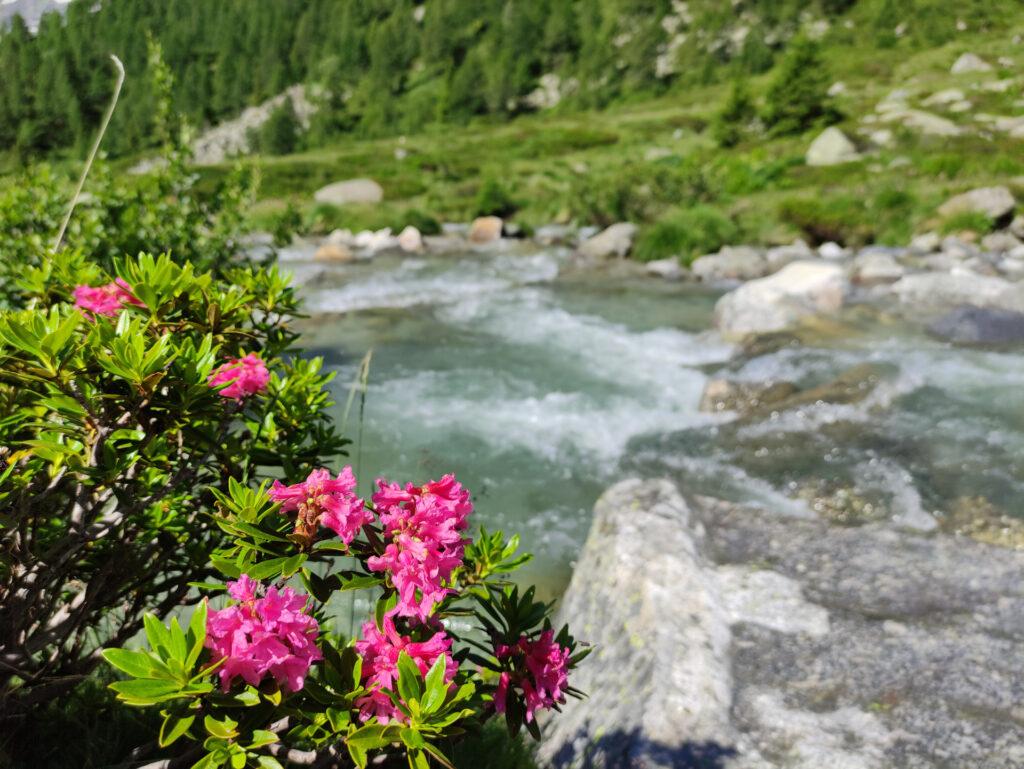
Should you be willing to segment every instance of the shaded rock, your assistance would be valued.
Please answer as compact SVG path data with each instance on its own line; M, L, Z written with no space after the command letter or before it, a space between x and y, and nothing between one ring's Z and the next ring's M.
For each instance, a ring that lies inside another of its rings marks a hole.
M957 236L951 235L942 239L941 246L941 252L950 257L957 260L964 260L980 254L979 250L972 244L971 240L975 234L967 231L962 231Z
M831 125L816 137L808 149L805 159L808 166L828 166L852 162L860 159L860 155L852 141L838 128Z
M782 330L815 313L835 311L842 307L846 290L844 271L839 265L808 261L792 262L772 276L750 281L720 298L715 307L715 325L726 337L739 338L747 334Z
M892 283L898 280L905 274L906 270L893 256L885 253L869 252L858 256L854 259L852 277L854 283L867 286Z
M1024 251L1021 257L1011 255L1000 262L998 267L1000 272L1012 280L1018 280L1024 277Z
M925 254L934 252L939 248L941 241L940 236L933 231L913 236L909 246L912 251Z
M625 480L605 492L597 502L591 530L562 603L559 620L569 623L577 637L593 643L595 650L575 674L573 685L588 692L588 699L569 701L549 725L539 751L543 762L559 767L675 769L698 750L730 754L735 737L730 722L732 683L728 665L730 635L727 615L695 541L688 505L668 481Z
M981 213L996 221L1004 218L1013 212L1016 202L1010 190L1003 186L996 186L971 190L949 199L939 207L938 212L942 217L949 217L962 213Z
M883 369L875 363L861 363L846 370L834 379L817 386L798 391L786 397L752 410L753 414L762 414L766 411L783 411L821 403L838 404L849 404L863 401L877 386L882 379Z
M586 257L594 259L601 259L615 257L624 258L631 250L637 230L636 225L626 222L621 222L612 225L581 243L578 248L579 253Z
M345 245L341 243L328 241L319 246L314 254L314 259L321 261L346 262L351 262L354 258L352 251Z
M1013 218L1013 219L1008 226L1008 231L1019 239L1024 240L1024 214L1019 214Z
M967 271L954 269L951 273L928 273L907 275L892 285L892 290L902 303L914 311L943 311L955 306L968 304L984 307L1024 312L1024 290L1019 285L998 277L984 276Z
M987 251L995 253L1008 253L1021 246L1021 242L1015 235L1008 231L997 231L999 232L989 233L982 238L981 245Z
M421 252L424 248L424 244L422 236L419 230L411 225L407 225L398 236L398 245L403 251L413 253Z
M1024 343L1024 313L1005 310L980 307L967 305L955 308L928 326L928 331L939 338L965 345L1003 345Z
M818 253L823 259L834 260L838 260L843 259L849 255L849 251L831 240L820 245L818 249Z
M881 521L888 515L888 511L883 507L863 497L856 489L846 486L820 482L806 484L797 491L796 498L805 500L811 509L822 519L844 526L860 526L868 523Z
M471 224L467 237L470 242L478 244L483 244L492 242L500 239L503 230L504 222L500 217L494 216L477 217Z
M955 61L950 70L951 74L963 74L981 72L988 72L992 70L992 66L975 54L969 52L963 54Z
M688 272L680 263L678 257L670 257L646 263L645 268L648 274L670 280L680 280L686 276Z
M782 381L778 382L754 383L736 382L724 379L710 379L704 389L699 406L701 411L710 412L735 411L744 414L781 402L798 392L798 388L793 383Z
M427 250L434 253L450 253L462 251L466 248L466 241L461 237L454 235L444 234L446 235L433 235L423 236L423 241Z
M534 233L534 240L541 245L547 246L561 244L569 242L572 238L573 232L572 228L567 225L557 224L549 224L537 228Z
M713 282L725 280L748 280L764 276L767 270L767 261L760 251L748 246L725 246L717 253L698 257L691 265L691 272L703 282Z
M380 202L383 198L383 189L378 183L370 179L353 179L336 182L321 188L314 193L314 198L316 202L339 206L350 204L370 204Z
M739 357L752 358L772 354L782 349L800 347L803 343L799 335L786 331L778 331L763 333L751 333L742 338L739 343Z

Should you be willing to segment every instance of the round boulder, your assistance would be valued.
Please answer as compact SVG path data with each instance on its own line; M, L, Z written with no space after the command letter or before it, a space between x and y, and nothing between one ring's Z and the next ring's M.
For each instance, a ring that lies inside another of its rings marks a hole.
M853 143L838 127L832 126L825 129L811 144L806 155L806 163L811 166L831 166L856 161L861 157Z
M383 189L378 183L370 179L353 179L333 183L318 190L313 194L316 202L339 206L351 204L368 204L379 203L383 198Z

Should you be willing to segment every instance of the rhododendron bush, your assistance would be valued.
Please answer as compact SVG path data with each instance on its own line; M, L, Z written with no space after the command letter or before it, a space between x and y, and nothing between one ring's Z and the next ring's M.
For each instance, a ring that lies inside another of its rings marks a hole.
M450 764L445 752L450 743L495 717L502 717L513 735L523 728L539 739L538 714L580 694L569 685L569 671L586 655L564 627L556 634L549 619L550 605L535 600L533 588L521 592L508 578L529 557L517 555L518 541L481 530L476 542L467 537L473 510L469 492L450 474L434 481L398 483L378 478L368 499L360 498L352 468L346 465L335 475L321 467L290 483L277 479L255 487L231 480L227 493L218 490L214 520L230 539L211 559L225 581L201 586L209 597L194 610L187 628L146 615L147 650L108 649L105 658L130 677L111 686L126 704L160 707L163 722L158 744L176 751L183 767L278 767L284 763L365 767L375 754L385 762L402 755L411 768ZM373 607L354 639L340 633L330 600L345 591L356 591Z
M197 597L189 583L209 579L214 573L209 554L229 540L209 513L231 482L254 484L267 475L304 476L344 448L326 412L331 403L320 361L300 359L290 348L297 337L288 325L297 308L294 291L275 269L227 267L216 276L163 256L120 260L109 274L77 251L62 251L36 267L23 266L11 291L24 309L0 311L0 673L0 711L21 712L68 691L101 662L100 647L121 644L141 630L145 611L165 612Z

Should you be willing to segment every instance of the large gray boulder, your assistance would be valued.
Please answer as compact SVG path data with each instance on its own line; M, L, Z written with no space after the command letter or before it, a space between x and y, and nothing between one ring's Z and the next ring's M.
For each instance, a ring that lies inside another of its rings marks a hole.
M716 584L705 577L707 568L698 550L688 506L670 482L630 480L609 489L596 504L594 523L561 608L561 618L570 622L574 635L593 644L596 649L573 677L572 685L589 693L589 700L569 702L548 728L540 750L543 759L559 767L644 767L648 769L674 769L686 755L729 750L736 743L729 716L732 685L728 661L729 631L727 614Z
M852 141L838 127L832 126L827 128L816 137L808 149L805 160L808 166L831 166L855 161L860 159L860 155Z
M1024 312L1024 286L998 277L982 275L963 269L955 269L948 273L933 272L907 275L892 285L892 290L906 310L913 314L926 314L945 311L953 307L968 304L982 307Z
M620 258L624 257L631 251L637 231L636 225L626 222L621 222L612 225L580 244L578 248L579 253L588 258L595 259L602 259L616 257Z
M383 198L383 189L378 183L370 179L353 179L336 182L321 188L314 193L314 200L319 203L341 206L352 204L371 204L380 202Z
M715 325L726 338L740 338L748 334L783 330L814 314L836 311L843 306L847 285L844 269L840 265L819 261L800 261L790 263L774 275L756 280L752 280L720 298L715 307Z
M768 263L761 251L749 246L726 246L716 253L702 256L693 261L690 268L692 273L701 280L707 282L714 282L726 280L748 280L764 276L768 271Z
M1016 201L1010 190L1003 186L978 188L952 197L939 207L938 212L942 217L948 217L962 213L981 213L996 221L1008 216L1012 213L1016 205Z
M574 674L572 683L590 694L547 721L539 755L543 764L562 769L946 769L1017 769L1024 764L1024 726L1018 714L1024 687L1024 553L943 534L921 535L878 524L847 528L816 519L784 518L724 501L698 498L687 504L673 485L663 480L625 480L606 492L598 503L592 528L560 611L577 636L595 642L595 651Z

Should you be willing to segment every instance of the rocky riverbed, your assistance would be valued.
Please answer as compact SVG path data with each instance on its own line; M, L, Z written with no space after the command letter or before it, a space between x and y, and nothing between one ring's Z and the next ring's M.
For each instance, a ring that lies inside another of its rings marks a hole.
M1024 765L1024 725L1019 707L1024 693L1024 582L1024 554L951 536L907 533L884 523L855 529L834 526L823 520L793 519L710 498L685 499L668 480L627 480L608 490L597 503L594 523L562 605L561 617L597 647L573 681L591 697L570 703L548 726L541 756L554 767L574 767L862 769L971 767L975 769L1010 769Z

